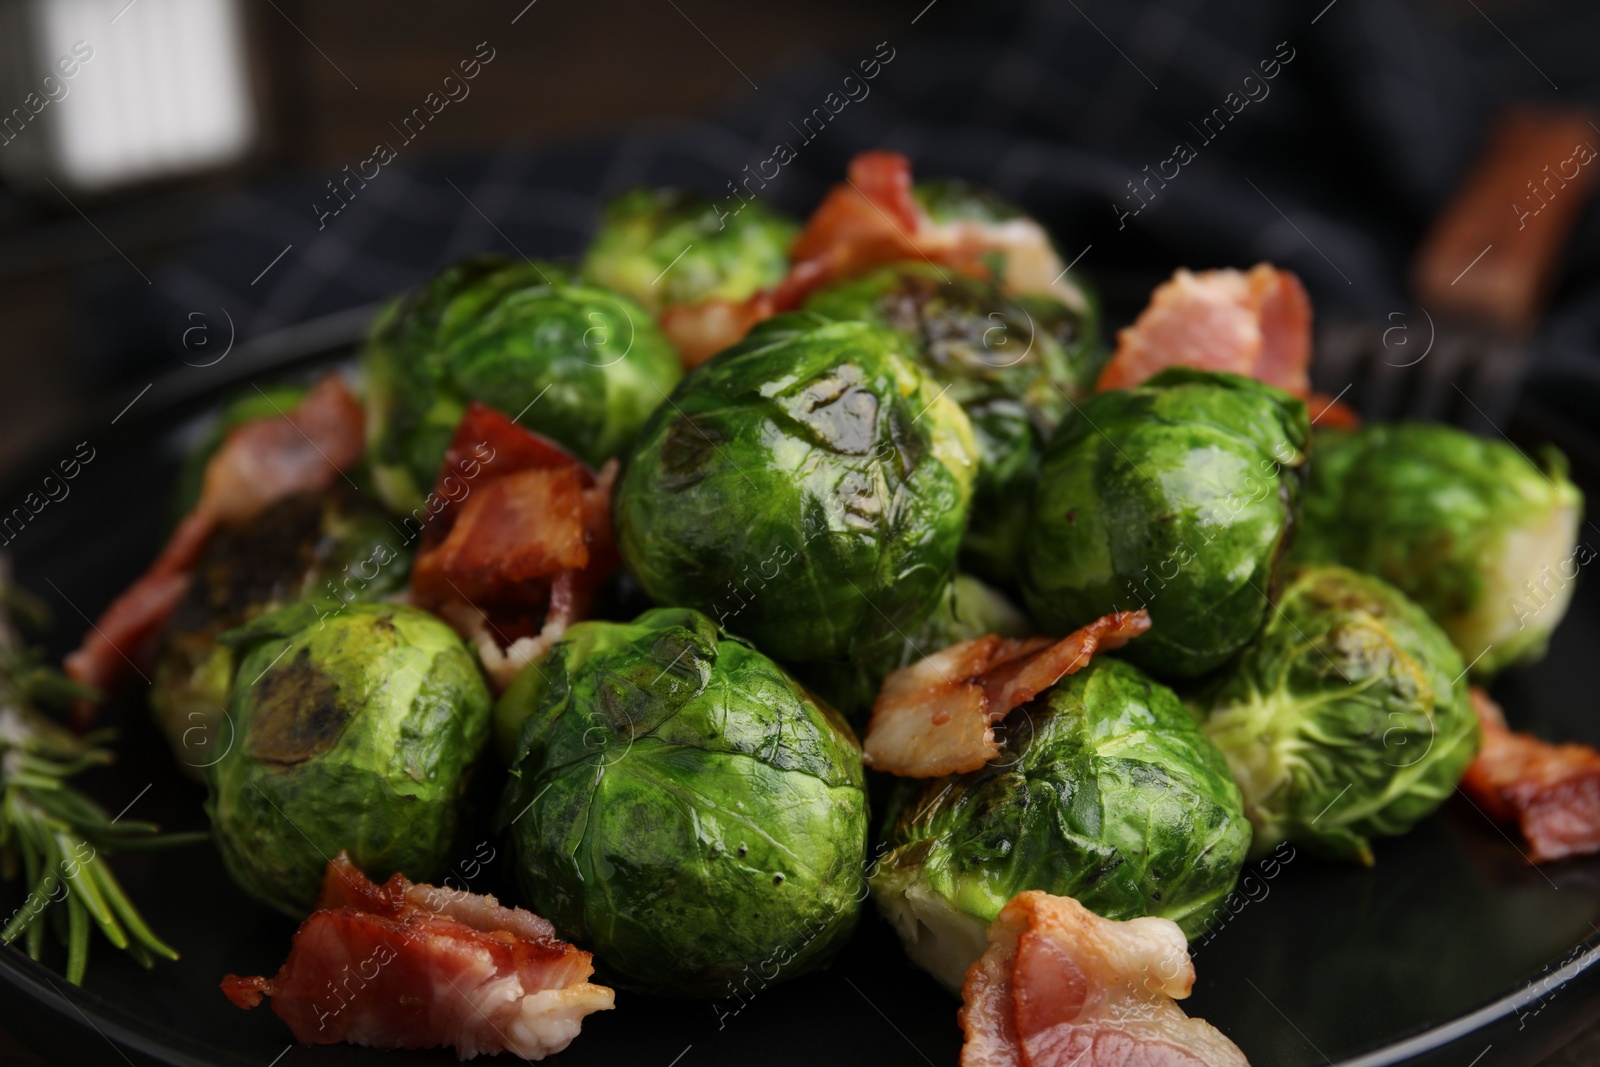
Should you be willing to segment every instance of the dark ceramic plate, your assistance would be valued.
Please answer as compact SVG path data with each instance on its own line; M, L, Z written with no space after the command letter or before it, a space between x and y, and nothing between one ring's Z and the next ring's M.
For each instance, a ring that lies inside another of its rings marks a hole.
M1325 864L1302 854L1275 868L1248 870L1228 922L1192 947L1200 980L1187 1008L1230 1035L1258 1067L1416 1063L1476 1067L1535 1064L1600 1008L1600 857L1535 868L1524 861L1515 842L1458 796L1408 837L1379 844L1373 870ZM452 1052L388 1053L343 1046L301 1049L269 1010L239 1012L218 991L223 973L273 973L283 960L294 925L235 890L210 846L118 860L116 866L134 902L183 957L147 973L101 940L94 945L86 985L78 990L11 947L0 951L0 1012L6 1025L60 1063L141 1062L246 1066L455 1063ZM198 421L226 391L346 359L367 317L362 311L281 333L206 369L190 369L158 383L124 414L109 410L5 481L1 503L17 503L80 440L96 451L64 500L44 508L11 545L20 581L55 605L57 652L148 562L164 536L175 466ZM953 1000L905 961L889 929L869 914L852 944L830 971L715 1005L619 995L616 1011L593 1017L559 1062L563 1067L865 1064L954 1065L960 1044ZM1600 648L1600 587L1581 587L1544 663L1505 677L1495 689L1517 725L1551 737L1600 744L1600 717L1594 714L1595 649ZM91 781L105 807L176 828L203 826L200 789L183 778L146 720L140 693L130 690L109 715L121 729L120 762ZM1557 433L1592 500L1600 487L1584 461L1594 441ZM490 859L472 886L499 891L503 860ZM21 896L8 884L0 900L8 914Z

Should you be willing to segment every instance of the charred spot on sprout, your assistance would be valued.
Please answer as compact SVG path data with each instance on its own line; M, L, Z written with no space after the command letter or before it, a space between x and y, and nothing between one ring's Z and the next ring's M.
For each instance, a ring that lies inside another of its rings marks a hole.
M335 744L348 723L351 709L340 701L338 683L318 669L312 662L309 649L302 647L296 656L267 671L255 684L259 689L245 747L253 758L280 764L299 763L324 753Z
M340 482L327 491L294 495L276 503L249 521L221 526L213 532L192 571L190 584L161 637L150 706L182 768L196 773L214 757L213 740L229 736L222 716L235 666L232 652L218 641L219 635L275 608L304 600L316 601L332 612L347 603L377 600L404 586L409 574L410 548L389 524L382 507Z

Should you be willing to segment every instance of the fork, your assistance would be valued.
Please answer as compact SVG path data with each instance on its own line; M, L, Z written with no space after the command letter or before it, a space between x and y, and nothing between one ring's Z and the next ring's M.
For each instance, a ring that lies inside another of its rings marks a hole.
M1558 273L1560 255L1600 174L1600 130L1591 111L1514 108L1503 113L1491 131L1486 147L1417 250L1411 270L1412 310L1391 312L1383 323L1337 318L1319 328L1314 366L1319 389L1341 398L1368 420L1420 419L1449 422L1478 433L1494 434L1507 423L1515 406L1531 338Z

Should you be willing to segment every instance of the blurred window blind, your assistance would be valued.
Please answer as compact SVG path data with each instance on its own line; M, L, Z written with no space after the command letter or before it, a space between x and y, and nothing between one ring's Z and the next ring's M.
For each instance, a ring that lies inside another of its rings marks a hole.
M243 21L238 0L0 0L0 171L21 186L42 186L46 180L90 192L217 167L237 160L251 148L256 132Z

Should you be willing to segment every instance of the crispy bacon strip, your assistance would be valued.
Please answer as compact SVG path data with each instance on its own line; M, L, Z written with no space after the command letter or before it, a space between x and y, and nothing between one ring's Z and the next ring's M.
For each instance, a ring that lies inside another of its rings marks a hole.
M535 1061L565 1048L579 1034L585 1015L613 1008L613 990L586 981L593 974L592 955L558 939L550 922L521 909L503 907L495 898L412 883L398 873L381 886L370 882L342 853L328 865L320 904L295 933L288 958L274 978L227 975L220 984L226 996L243 1010L258 1007L264 994L272 997L272 1008L303 1045L349 1043L382 1048L455 1047L461 1059L504 1051Z
M596 588L619 563L610 530L610 493L617 466L609 462L598 476L552 441L524 429L495 410L474 402L467 408L448 449L431 500L439 505L428 521L411 577L412 601L437 613L474 644L491 679L502 690L524 665L545 651L573 623L586 615Z
M1169 919L1148 917L1116 922L1096 916L1074 899L1029 890L1008 903L988 932L990 947L967 973L959 1019L966 1037L959 1064L968 1067L1249 1067L1241 1051L1209 1023L1187 1017L1173 1000L1189 997L1195 977L1181 929Z
M931 261L977 277L992 277L996 258L1003 264L998 280L1012 293L1053 293L1075 307L1082 298L1074 286L1062 281L1063 267L1045 231L1030 219L1020 218L995 223L966 219L935 224L914 199L910 160L896 152L868 151L853 158L845 182L833 187L816 209L791 250L792 269L780 283L741 302L715 300L666 310L660 322L688 366L696 365L743 337L754 324L771 315L799 307L810 293L823 286L890 263L906 260Z
M1481 689L1473 687L1470 694L1483 731L1482 745L1461 782L1461 788L1491 819L1517 823L1529 847L1529 859L1537 864L1572 856L1600 852L1600 751L1582 744L1554 744L1509 729L1499 706Z
M1000 753L993 726L1009 712L1087 664L1097 651L1117 649L1149 628L1149 615L1142 610L1105 616L1058 641L1047 637L1008 639L992 634L949 647L895 672L886 679L874 704L864 747L864 763L878 770L906 777L926 778L977 770Z
M246 423L232 430L206 466L200 499L175 529L163 551L140 578L106 608L76 651L66 657L65 668L73 679L103 692L134 662L147 656L154 640L187 590L191 569L216 525L250 520L275 502L297 493L324 490L361 457L364 443L364 419L361 405L336 374L325 375L293 412ZM81 729L93 716L92 706L80 705L77 718Z
M1307 294L1295 274L1263 263L1246 272L1229 269L1193 273L1182 268L1153 292L1150 303L1132 325L1119 331L1117 350L1096 384L1099 390L1132 388L1167 367L1178 365L1235 373L1256 378L1304 398L1309 392L1312 308Z

